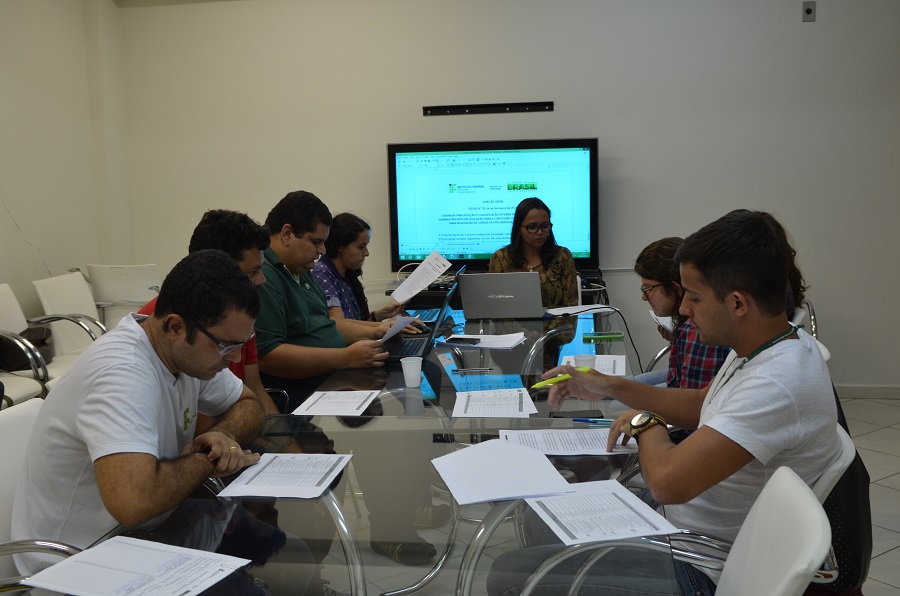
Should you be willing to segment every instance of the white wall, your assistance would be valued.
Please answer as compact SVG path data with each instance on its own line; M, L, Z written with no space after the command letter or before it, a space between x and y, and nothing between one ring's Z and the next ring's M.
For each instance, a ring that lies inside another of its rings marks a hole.
M101 33L102 76L107 106L101 129L113 135L98 166L72 150L98 126L88 113L98 89L85 81L85 29L63 28L59 21L80 11L64 0L43 0L46 16L29 0L0 2L0 18L23 12L42 29L40 38L4 24L0 50L27 48L32 52L0 53L0 76L38 79L55 91L53 109L40 109L46 94L36 89L17 90L13 98L40 130L66 114L64 148L50 159L30 137L28 124L15 123L15 143L0 135L3 197L25 213L31 235L68 252L51 254L53 273L107 249L59 237L79 216L72 205L99 212L93 194L99 178L107 196L131 196L110 217L120 223L130 212L134 262L156 262L166 269L184 254L190 232L204 210L215 207L241 209L260 220L284 193L303 187L316 193L335 211L352 210L370 221L375 232L366 276L374 289L388 276L385 147L387 142L597 135L601 142L601 264L608 268L629 267L642 246L664 235L685 235L734 207L773 210L791 232L821 323L822 339L833 350L832 371L838 385L900 387L900 349L892 308L900 283L889 264L900 251L900 241L893 231L900 189L900 4L894 0L818 0L818 22L801 23L799 0L616 1L458 0L448 4L425 0L238 0L215 2L118 0L118 36L105 27L110 20L86 17ZM645 359L659 346L631 274L607 273L613 302L624 307ZM424 118L422 105L554 100L553 113ZM43 275L41 262L8 236L9 224L2 222L3 247L31 260L12 271L22 279ZM64 221L51 232L25 196L52 197ZM42 192L55 182L70 193ZM10 100L0 93L5 124ZM107 17L108 0L97 5Z

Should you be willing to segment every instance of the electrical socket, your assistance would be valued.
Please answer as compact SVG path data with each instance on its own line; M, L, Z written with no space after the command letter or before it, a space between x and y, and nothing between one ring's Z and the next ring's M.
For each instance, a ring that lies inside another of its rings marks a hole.
M802 22L815 22L816 18L816 2L812 0L802 1Z

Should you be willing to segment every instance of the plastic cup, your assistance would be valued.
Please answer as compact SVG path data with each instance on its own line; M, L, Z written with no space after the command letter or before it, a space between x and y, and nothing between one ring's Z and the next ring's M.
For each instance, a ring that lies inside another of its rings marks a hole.
M421 383L421 377L422 357L405 357L401 359L401 364L404 376L405 385L408 387L419 387Z
M595 355L589 354L583 354L574 356L573 361L573 365L575 368L588 367L592 369L594 368L596 360Z

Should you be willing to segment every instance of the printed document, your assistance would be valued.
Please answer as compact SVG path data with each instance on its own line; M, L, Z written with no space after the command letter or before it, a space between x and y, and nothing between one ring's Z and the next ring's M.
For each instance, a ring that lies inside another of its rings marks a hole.
M522 388L519 389L499 389L476 391L457 392L455 405L451 417L458 418L527 418L532 414L536 414L537 410L527 390Z
M360 416L376 397L380 394L380 390L370 390L368 391L317 391L311 394L304 403L291 413L295 415L311 415Z
M407 302L415 295L424 290L451 266L451 263L436 251L432 251L432 253L414 269L412 273L392 292L391 297L398 302L403 303Z
M547 455L622 455L638 452L636 441L632 440L625 447L618 443L613 452L607 451L607 443L609 435L609 428L588 428L584 429L552 429L530 430L500 430L500 439L536 449Z
M652 309L649 312L651 317L656 323L664 328L670 332L674 331L673 330L673 321L672 317L661 317L656 315Z
M592 368L599 372L607 375L622 376L626 375L626 355L604 355L595 355L595 362ZM562 360L561 364L570 364L575 367L574 356L564 356Z
M199 594L244 565L249 564L250 560L131 538L117 536L68 558L61 558L59 562L23 581L27 585L75 596L117 596L125 594L132 596L169 596L173 594L188 596Z
M399 317L393 321L392 325L381 339L382 342L386 341L402 331L407 326L413 321L415 320L415 317Z
M322 495L350 460L350 454L277 454L267 453L262 455L258 463L245 469L241 474L219 493L219 497L242 497L246 496L288 498L316 498Z
M515 333L498 335L478 335L454 334L438 341L436 345L449 346L455 346L460 348L497 349L510 349L525 342L524 332ZM474 339L480 340L477 344L454 343L453 338Z
M488 440L435 459L432 462L453 496L460 505L497 500L505 500L570 492L573 486L567 482L545 456L537 450L498 440Z
M606 480L572 485L576 492L557 496L526 499L527 503L549 526L565 545L571 545L597 541L616 540L646 536L667 535L678 531L671 523L615 480Z

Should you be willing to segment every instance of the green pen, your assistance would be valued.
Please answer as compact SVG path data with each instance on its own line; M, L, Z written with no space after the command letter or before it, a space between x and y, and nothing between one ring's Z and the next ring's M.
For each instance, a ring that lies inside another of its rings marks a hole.
M545 380L539 382L531 386L532 389L547 387L562 381L566 380L571 379L571 375L564 373L564 374ZM575 368L575 370L582 372L588 372L593 369L588 366Z

